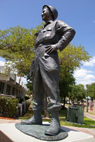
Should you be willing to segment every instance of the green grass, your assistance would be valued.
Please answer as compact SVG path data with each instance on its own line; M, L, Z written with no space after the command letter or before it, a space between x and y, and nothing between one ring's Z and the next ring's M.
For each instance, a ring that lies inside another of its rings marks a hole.
M79 124L71 123L66 121L66 110L61 110L59 113L60 122L62 126L69 126L80 127L89 128L93 128L91 127L95 128L95 121L88 118L84 117L84 124Z
M93 127L93 124L95 128L95 121L88 118L84 117L84 124L87 125L92 125Z
M95 121L92 120L88 118L84 117L84 124L83 125L81 124L76 124L68 122L66 122L66 110L60 110L59 113L59 117L61 126L71 126L78 127L91 128L95 128ZM21 120L28 119L33 115L33 112L32 107L30 107L26 114L22 117L19 117ZM50 118L46 119L48 118L44 118L44 113L42 113L43 121L46 122L44 121L51 122L51 119Z

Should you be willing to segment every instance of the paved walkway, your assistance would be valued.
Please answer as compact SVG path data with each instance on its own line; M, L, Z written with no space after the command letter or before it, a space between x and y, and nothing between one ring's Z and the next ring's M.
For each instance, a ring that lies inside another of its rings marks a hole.
M95 137L95 128L83 128L77 127L65 126L68 128L78 131L82 132L93 135L94 139Z
M0 117L0 124L5 123L18 123L22 121L19 119L13 119L4 117Z
M90 114L88 113L84 113L84 116L93 120L95 120L95 115Z

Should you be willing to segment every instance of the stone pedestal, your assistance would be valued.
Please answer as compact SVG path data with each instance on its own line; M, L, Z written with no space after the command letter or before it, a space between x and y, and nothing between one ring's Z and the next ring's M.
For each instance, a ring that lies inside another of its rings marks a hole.
M41 140L40 140L31 136L25 134L20 131L16 128L14 123L8 123L6 124L0 124L0 130L12 140L14 141L12 142L41 142L43 141ZM65 139L57 141L52 141L55 142L93 142L95 141L93 136L82 132L76 131L75 130L64 127L61 128L66 131L68 133L68 137L65 138ZM47 142L48 141L44 141L42 142ZM47 124L49 123L45 123L43 124Z

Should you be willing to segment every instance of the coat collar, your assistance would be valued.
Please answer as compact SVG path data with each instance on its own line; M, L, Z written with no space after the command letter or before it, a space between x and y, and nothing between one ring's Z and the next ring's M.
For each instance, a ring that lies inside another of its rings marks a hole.
M47 21L49 22L45 24L44 27L48 26L47 25L52 23L53 21L54 20L49 20L51 21Z

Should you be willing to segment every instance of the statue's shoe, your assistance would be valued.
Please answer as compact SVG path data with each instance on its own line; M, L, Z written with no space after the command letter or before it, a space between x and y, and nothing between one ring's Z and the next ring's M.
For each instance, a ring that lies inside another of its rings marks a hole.
M59 112L55 111L51 113L51 123L49 127L45 132L45 135L48 135L53 136L59 134L61 129L59 119L58 113Z
M45 136L46 135L54 136L60 133L60 127L58 126L56 127L55 125L54 127L50 126L45 132Z
M29 119L27 120L23 120L22 119L21 124L31 125L33 124L37 125L35 124L41 125L42 123L42 117L36 118L34 116Z

